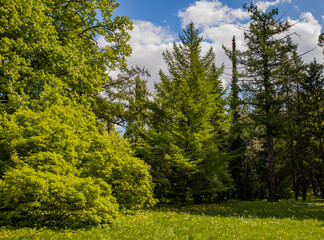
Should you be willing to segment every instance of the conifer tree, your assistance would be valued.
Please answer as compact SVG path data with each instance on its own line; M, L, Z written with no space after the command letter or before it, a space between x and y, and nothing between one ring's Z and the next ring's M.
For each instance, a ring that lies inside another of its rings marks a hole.
M183 34L179 34L180 44L174 43L172 51L164 51L163 56L168 67L169 73L160 72L161 82L156 85L156 95L151 108L152 112L150 123L150 129L148 133L151 150L147 160L152 166L153 175L157 182L157 192L164 196L177 198L184 202L193 195L195 201L200 201L202 196L222 191L228 188L227 184L228 178L226 171L225 159L222 153L224 131L227 127L224 104L219 77L224 68L216 68L214 62L215 56L211 48L203 57L201 47L202 39L199 35L199 31L192 22L184 30Z
M280 76L281 66L284 62L286 55L296 48L291 42L289 37L286 33L290 29L291 25L287 22L281 22L275 19L278 14L278 8L263 12L255 5L252 2L250 6L244 5L244 8L250 13L252 22L250 23L249 30L245 32L244 36L247 43L248 49L245 53L245 58L242 62L246 67L246 80L244 85L245 91L248 95L247 101L250 106L250 116L254 123L263 127L265 135L267 151L268 173L268 189L269 195L268 199L271 203L277 201L276 182L274 160L274 136L276 132L280 127L280 123L277 117L282 105L282 99L280 95L280 90L283 83Z
M303 115L305 115L305 137L302 138L307 137L309 144L307 151L311 155L306 158L309 159L314 160L310 163L314 168L312 169L317 182L318 192L319 190L322 194L324 190L324 136L324 126L323 122L324 116L324 69L323 65L318 63L315 60L307 65L306 70L306 76L301 84L301 97L304 108Z
M117 77L108 77L107 81L102 85L103 91L95 97L95 100L92 105L92 108L99 120L106 125L109 131L114 130L116 126L130 130L130 126L135 119L140 118L145 107L143 104L150 94L146 86L146 80L142 79L142 77L150 76L150 75L147 69L136 66L134 67L121 69ZM127 132L126 137L130 136Z
M232 193L232 197L237 199L250 200L254 197L252 195L251 185L250 172L247 166L250 165L246 163L248 158L245 157L246 143L243 139L243 126L244 122L241 118L242 112L242 101L239 95L242 95L239 82L239 75L238 68L239 58L243 54L236 48L236 39L233 35L232 44L232 49L230 50L223 45L223 50L224 48L226 54L232 62L232 79L230 85L230 114L232 115L231 134L229 141L230 147L230 152L232 157L229 163L229 170L234 181L234 185L235 189Z

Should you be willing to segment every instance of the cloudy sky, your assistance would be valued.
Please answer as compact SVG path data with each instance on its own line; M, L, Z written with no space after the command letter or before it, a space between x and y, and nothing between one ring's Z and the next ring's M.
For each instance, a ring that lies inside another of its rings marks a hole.
M159 69L166 70L162 55L163 51L171 48L173 43L178 41L178 34L186 25L192 21L200 28L201 34L204 38L203 49L207 49L212 46L216 54L216 63L219 67L223 62L225 65L225 72L230 73L231 71L229 62L221 48L222 44L226 45L230 48L232 36L236 35L238 48L243 50L245 48L242 28L247 28L249 21L249 16L241 6L247 1L240 0L165 0L161 1L149 0L117 0L120 4L119 8L115 10L115 14L129 16L134 24L134 28L131 34L132 36L130 43L133 49L133 53L128 62L129 66L136 65L150 69L152 77L148 79L148 88L153 91L154 82L159 81L158 73ZM277 0L259 1L253 0L262 9L277 7L279 8L279 16L284 19L288 19L293 23L297 23L292 30L298 34L294 39L299 47L298 51L301 54L310 50L316 47L318 35L324 31L324 0ZM323 57L320 49L316 48L315 50L302 56L305 62L312 61L314 57L323 62ZM224 84L230 77L224 74L223 78ZM103 39L99 39L100 44L104 44Z

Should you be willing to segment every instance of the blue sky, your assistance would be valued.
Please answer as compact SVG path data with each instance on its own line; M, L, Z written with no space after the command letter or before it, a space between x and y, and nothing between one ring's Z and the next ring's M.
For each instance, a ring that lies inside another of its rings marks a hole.
M120 3L120 7L116 10L116 14L129 16L132 20L146 20L158 25L170 26L174 31L179 32L181 31L181 23L178 14L179 11L183 11L196 2L192 0L164 0L160 1L152 0L116 0ZM324 27L324 22L321 18L324 14L324 0L292 0L279 3L276 7L278 7L281 14L295 18L299 18L301 12L311 12L315 18L319 20L320 24ZM235 0L218 0L232 9L241 8L245 2L249 3L251 1ZM212 0L208 1L212 3Z
M115 14L128 16L134 23L134 29L131 34L132 36L130 43L133 49L133 53L128 61L129 65L137 65L148 68L153 76L148 79L148 86L151 91L155 82L159 81L158 73L159 69L166 71L166 67L161 54L164 50L172 48L172 43L178 41L178 34L186 24L192 21L200 28L201 34L205 40L202 46L205 51L212 46L216 54L216 64L220 65L224 62L227 71L230 73L230 66L229 62L221 48L222 44L230 46L230 41L233 35L237 37L238 48L243 50L245 46L243 36L243 32L239 28L247 28L249 20L248 14L242 8L244 0L162 0L158 1L154 0L117 0L121 5L115 10ZM298 50L301 54L315 47L317 42L317 38L320 32L324 32L324 0L272 0L262 1L254 0L260 8L271 7L279 7L279 13L284 19L288 19L293 23L299 21L292 30L298 34L294 40L300 46ZM303 56L305 62L311 61L314 57L319 61L323 61L322 51L318 48L310 53ZM227 78L225 74L222 81L226 84ZM99 44L105 44L104 40L100 39Z

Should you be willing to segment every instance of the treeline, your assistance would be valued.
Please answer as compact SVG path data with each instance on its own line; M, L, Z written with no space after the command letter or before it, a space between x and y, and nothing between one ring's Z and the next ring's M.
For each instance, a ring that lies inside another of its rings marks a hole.
M179 36L181 42L173 44L172 50L162 53L169 72L161 72L153 94L146 87L147 70L137 67L127 68L125 58L131 54L131 48L127 43L132 25L128 17L113 16L113 10L119 5L112 0L68 1L64 0L4 1L0 3L0 160L0 225L19 225L80 226L112 222L122 209L133 210L154 205L158 200L164 202L196 202L232 199L250 200L266 198L270 201L302 195L304 201L308 194L324 196L323 112L323 66L315 61L305 64L297 53L297 45L290 39L290 22L277 20L278 9L262 12L253 4L243 6L251 15L250 27L245 31L246 51L237 51L234 37L231 48L223 47L233 66L232 81L227 89L220 82L225 66L215 66L215 55L212 48L203 55L201 48L202 38L192 22ZM108 44L101 49L95 39L102 35ZM119 125L126 128L122 138L114 129ZM117 78L109 77L109 70L121 70ZM319 47L324 47L323 33L319 38Z
M223 87L220 79L225 67L215 67L215 55L211 48L204 56L201 51L202 38L192 22L179 36L180 42L173 44L172 50L163 52L163 56L168 68L168 73L160 71L160 80L155 86L155 92L151 98L143 87L134 95L131 109L139 114L136 119L125 117L126 125L125 137L131 141L137 155L151 166L151 172L155 186L155 195L160 201L183 202L197 202L230 199L250 200L257 199L267 199L274 203L280 198L293 198L306 200L307 195L323 196L324 178L323 126L324 86L323 65L316 62L304 63L297 52L297 44L292 41L291 23L277 19L279 13L277 8L263 13L255 4L245 5L244 9L251 14L251 22L244 34L247 51L237 50L235 36L232 42L223 47L232 64L232 80L227 89ZM318 46L323 48L323 33L319 38Z

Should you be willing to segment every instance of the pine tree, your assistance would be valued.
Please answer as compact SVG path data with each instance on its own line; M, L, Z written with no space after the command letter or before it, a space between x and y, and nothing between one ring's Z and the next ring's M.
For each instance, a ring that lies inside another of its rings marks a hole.
M266 12L260 10L252 2L250 6L244 5L244 8L250 13L252 22L250 23L249 30L245 32L244 36L247 43L248 49L245 53L245 60L241 62L246 66L246 80L244 85L245 91L248 95L248 102L250 106L250 116L253 120L255 124L263 126L265 135L267 150L269 202L277 202L276 183L274 160L274 136L276 132L280 127L280 123L277 118L282 105L282 99L280 95L280 90L282 83L280 76L280 67L284 62L286 55L296 48L290 41L289 35L283 35L290 29L291 25L287 22L281 22L275 18L278 14L278 9L273 9Z
M141 144L142 140L142 135L144 134L146 125L146 120L148 113L148 106L149 98L151 95L147 88L147 82L139 77L141 76L136 76L134 86L132 90L131 98L130 98L126 113L127 124L126 128L125 137L135 144L135 147L137 144Z

